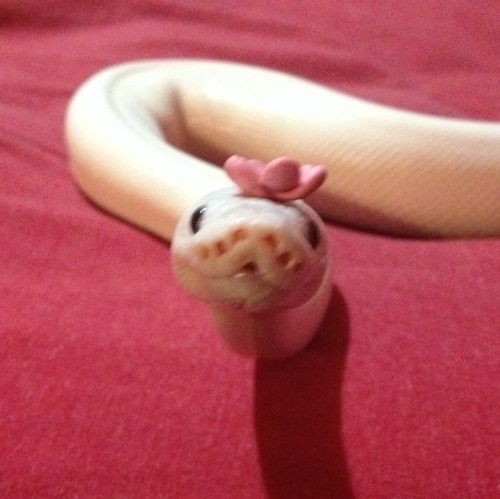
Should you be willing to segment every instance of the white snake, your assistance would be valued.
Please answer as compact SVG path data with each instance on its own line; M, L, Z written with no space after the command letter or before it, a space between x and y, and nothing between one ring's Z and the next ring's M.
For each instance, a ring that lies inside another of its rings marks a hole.
M363 101L279 72L237 64L206 61L178 60L137 62L113 67L97 74L84 84L73 97L67 113L66 134L73 174L81 188L90 198L109 211L170 241L177 223L187 208L195 206L199 197L233 185L220 168L213 167L234 153L267 161L286 154L303 162L326 165L329 175L323 187L308 200L324 218L373 230L399 234L440 237L482 237L500 235L500 124L441 118L403 111ZM323 278L316 294L300 306L279 311L248 312L242 323L242 308L213 307L217 323L236 350L265 356L286 355L300 348L312 337L318 321L311 319L323 313L330 290ZM300 316L304 324L304 332L288 342L279 339L290 319L300 327ZM267 333L262 339L249 342L247 338L263 328L257 313L265 319ZM244 323L250 331L236 334L233 326ZM278 240L288 241L288 234L278 229ZM326 257L321 267L327 276L330 267ZM269 219L259 210L261 220Z

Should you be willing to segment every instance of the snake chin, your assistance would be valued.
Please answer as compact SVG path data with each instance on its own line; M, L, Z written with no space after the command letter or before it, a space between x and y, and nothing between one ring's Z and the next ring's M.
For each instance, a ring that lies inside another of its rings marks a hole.
M254 272L246 272L242 271L218 276L204 274L186 258L175 257L173 267L178 282L194 297L209 304L214 304L230 306L250 312L256 312L266 310L280 310L295 307L309 300L319 287L323 273L321 262L306 268L292 279L277 281L275 276Z

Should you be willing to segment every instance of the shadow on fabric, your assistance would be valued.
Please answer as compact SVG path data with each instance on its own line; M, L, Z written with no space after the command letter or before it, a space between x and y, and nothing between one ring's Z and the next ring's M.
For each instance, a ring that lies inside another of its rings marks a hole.
M305 351L292 358L277 362L257 361L255 377L255 421L257 442L263 477L268 494L272 499L291 498L353 498L341 435L341 388L346 355L348 348L349 324L347 305L338 290L334 289L328 312L317 337Z

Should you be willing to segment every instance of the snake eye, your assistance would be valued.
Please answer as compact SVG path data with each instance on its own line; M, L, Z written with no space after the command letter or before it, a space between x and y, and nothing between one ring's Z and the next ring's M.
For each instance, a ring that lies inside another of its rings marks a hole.
M196 209L191 216L190 222L190 226L193 233L194 234L198 232L201 226L201 222L204 214L206 211L206 206L201 206Z
M307 227L307 238L310 245L314 250L317 247L319 243L321 238L320 234L320 230L315 222L311 220L311 221L308 222Z

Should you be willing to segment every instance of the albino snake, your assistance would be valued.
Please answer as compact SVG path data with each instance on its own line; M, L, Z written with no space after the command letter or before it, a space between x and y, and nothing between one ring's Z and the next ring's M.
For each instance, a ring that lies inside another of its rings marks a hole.
M426 116L369 103L279 72L237 64L206 61L181 60L137 62L113 67L97 74L84 84L73 97L67 113L66 132L72 171L80 187L91 199L114 214L171 241L176 224L188 207L196 207L200 197L234 185L221 169L213 167L235 153L267 162L283 154L308 163L325 165L330 173L324 185L307 199L324 218L364 228L398 234L439 237L479 237L500 235L500 124ZM212 304L216 320L224 335L237 350L263 356L288 355L311 340L329 297L329 257L322 227L319 228L322 278L315 294L295 309L251 311ZM182 220L177 233L181 243L193 235L186 235L190 212ZM281 338L282 331L298 330L305 330L288 341ZM279 241L288 241L287 226L274 231ZM290 218L288 225L300 224L301 208ZM242 231L249 240L261 228ZM265 323L264 339L247 340L251 335L258 337ZM256 208L260 218L267 220L266 210ZM174 264L177 247L184 246L174 241ZM232 205L229 221L238 208ZM307 268L310 263L307 256L302 262ZM236 199L225 191L220 195ZM227 230L234 235L237 227Z

